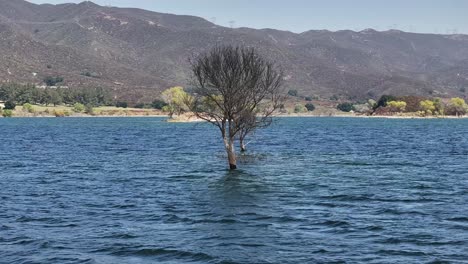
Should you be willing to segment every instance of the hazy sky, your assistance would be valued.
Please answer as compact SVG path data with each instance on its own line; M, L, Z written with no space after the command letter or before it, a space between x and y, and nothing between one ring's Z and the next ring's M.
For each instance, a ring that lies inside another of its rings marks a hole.
M223 26L229 26L232 20L236 27L271 28L301 32L311 29L320 29L339 30L344 29L361 30L367 28L373 28L379 30L386 30L392 28L415 32L450 33L461 33L468 34L468 0L315 0L180 0L94 0L96 4L126 7L136 7L166 13L194 15L199 16ZM35 3L49 3L82 2L73 0L29 0Z

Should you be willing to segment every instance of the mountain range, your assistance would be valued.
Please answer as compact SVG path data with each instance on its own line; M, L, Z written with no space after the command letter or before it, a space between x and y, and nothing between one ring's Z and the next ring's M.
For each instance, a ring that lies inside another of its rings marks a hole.
M301 95L328 98L332 96L347 100L374 98L384 94L430 96L464 96L468 85L468 35L447 35L410 33L394 30L380 32L370 29L357 32L348 30L339 31L313 30L297 34L292 32L270 29L228 28L217 25L199 17L158 13L139 9L101 6L88 1L77 4L39 5L20 0L0 0L0 82L34 83L41 86L46 76L59 76L64 78L63 84L71 88L99 86L112 89L118 97L137 102L148 100L154 94L174 85L190 86L189 58L206 51L215 45L225 44L244 45L255 48L268 58L280 64L285 73L285 88L297 90Z

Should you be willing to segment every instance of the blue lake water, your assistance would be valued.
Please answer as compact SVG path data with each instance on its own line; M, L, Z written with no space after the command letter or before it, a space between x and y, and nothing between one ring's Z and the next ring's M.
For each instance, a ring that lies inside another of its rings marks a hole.
M169 124L160 118L37 118L33 119L0 119L0 263L327 263L468 263L468 120L407 120L339 118L280 118L271 128L259 132L248 146L248 155L240 157L239 171L229 172L218 130L207 124Z

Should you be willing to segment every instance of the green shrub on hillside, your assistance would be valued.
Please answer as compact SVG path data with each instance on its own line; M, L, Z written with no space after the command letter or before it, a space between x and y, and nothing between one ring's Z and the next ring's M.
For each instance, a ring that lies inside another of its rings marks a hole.
M401 112L405 111L406 107L407 107L407 103L403 101L391 101L387 103L387 105L389 108L391 112Z
M162 108L168 104L162 100L158 99L157 99L153 101L151 105L152 107L152 108L160 110L164 109Z
M92 105L88 104L89 105L86 105L85 109L85 113L90 115L94 115L94 109Z
M349 112L354 111L354 107L352 103L346 102L344 103L342 103L338 104L337 109L344 112Z
M120 101L116 103L116 107L121 108L126 108L128 107L128 103L126 102Z
M370 98L367 102L367 103L370 108L375 109L377 106L377 102L375 100L371 99Z
M55 86L59 83L63 82L64 81L63 77L56 77L49 76L45 77L43 81L44 81L44 83L48 86Z
M2 111L2 116L5 117L12 117L13 115L13 111L9 109L6 109Z
M305 106L306 109L310 112L314 111L315 110L315 106L311 103L307 103Z
M294 113L304 113L308 111L306 107L305 106L301 104L297 104L294 109Z
M375 105L374 109L376 109L380 107L386 107L388 102L396 100L396 97L391 95L382 95L378 101Z
M7 101L6 103L5 101L4 108L6 110L14 110L16 107L16 103L15 103L11 101Z
M455 116L465 115L468 111L468 106L463 98L452 98L450 101L450 102L447 107L446 111L448 115L457 115Z
M135 108L142 109L148 109L152 108L152 106L148 104L143 103L139 103L135 105Z
M298 91L296 90L289 90L288 93L289 96L297 97L298 95Z
M423 113L423 115L433 115L435 113L436 107L434 102L430 100L425 100L420 102L420 108Z
M83 112L85 110L85 106L83 104L79 103L75 103L72 109L74 112L79 113Z
M23 104L23 111L25 111L29 113L34 113L35 111L32 105L28 103L24 103L26 104Z

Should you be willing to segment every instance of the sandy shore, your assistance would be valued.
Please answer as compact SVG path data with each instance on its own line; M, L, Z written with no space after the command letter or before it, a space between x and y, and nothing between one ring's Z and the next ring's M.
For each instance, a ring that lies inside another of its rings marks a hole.
M192 114L185 114L171 118L166 114L160 111L136 109L117 109L119 110L111 109L98 109L95 114L91 115L82 113L76 113L69 111L69 115L65 116L66 117L74 118L83 117L94 118L117 117L158 117L167 118L167 122L180 123L205 122L205 121L196 117ZM323 118L327 117L342 118L374 118L383 119L381 118L390 119L461 119L468 118L468 115L462 116L431 116L423 117L415 115L393 115L389 116L373 115L345 114L347 113L339 114L321 114L306 113L302 114L282 114L273 116L276 118L293 118L297 117L302 118ZM55 114L42 112L28 113L21 110L15 110L13 117L18 118L23 118L40 117L44 118L51 117L56 117ZM68 109L59 109L62 110L70 110Z
M468 115L462 116L430 116L424 117L413 115L415 116L392 116L374 115L368 116L370 115L323 115L303 114L293 114L289 115L278 115L274 117L281 117L279 118L286 117L317 117L315 118L322 117L320 118L327 117L348 118L377 118L396 119L459 119L468 118Z

